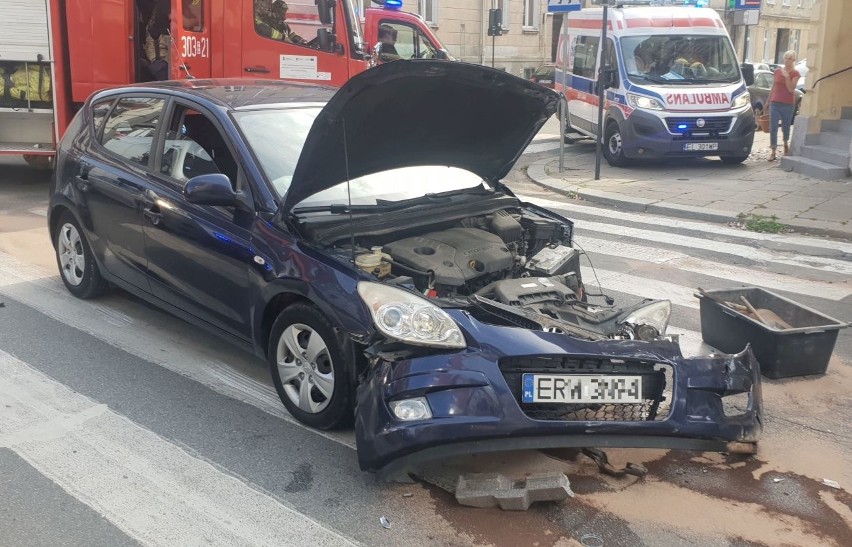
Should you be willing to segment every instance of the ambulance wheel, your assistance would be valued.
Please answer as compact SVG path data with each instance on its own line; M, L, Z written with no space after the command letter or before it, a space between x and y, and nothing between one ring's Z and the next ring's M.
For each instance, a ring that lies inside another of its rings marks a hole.
M628 160L624 155L622 135L617 122L612 120L607 123L604 136L603 147L603 155L611 166L617 167L621 167L628 164Z
M53 168L53 157L45 155L25 154L23 158L29 166L35 169L42 170L49 170Z

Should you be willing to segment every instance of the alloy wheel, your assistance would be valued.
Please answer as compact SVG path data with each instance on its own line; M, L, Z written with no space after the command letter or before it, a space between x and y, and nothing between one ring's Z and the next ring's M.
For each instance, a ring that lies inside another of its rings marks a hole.
M86 264L82 240L76 227L70 223L66 223L59 229L57 240L57 251L59 257L62 273L67 282L74 286L78 286L83 282Z
M279 340L276 353L276 359L281 382L287 396L293 404L306 413L316 414L324 410L330 402L334 391L334 372L328 346L320 334L307 325L297 323L287 326Z

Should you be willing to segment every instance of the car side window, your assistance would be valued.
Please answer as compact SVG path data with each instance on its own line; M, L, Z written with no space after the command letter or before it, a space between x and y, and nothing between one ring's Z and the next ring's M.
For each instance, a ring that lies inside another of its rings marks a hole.
M177 105L170 120L165 137L160 172L182 186L191 178L205 174L221 173L229 177L232 184L236 184L238 173L237 164L223 136L217 127L207 115L199 111L183 105Z
M100 134L100 130L113 104L113 99L106 99L93 104L91 110L92 123L94 132L94 136Z
M104 129L100 142L107 150L132 162L147 167L150 161L152 145L165 103L164 99L133 97L121 98L104 123Z

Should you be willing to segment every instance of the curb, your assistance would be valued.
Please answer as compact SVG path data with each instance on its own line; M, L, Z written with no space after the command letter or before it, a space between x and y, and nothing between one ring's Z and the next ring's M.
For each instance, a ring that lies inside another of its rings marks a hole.
M631 212L641 212L679 218L725 224L740 221L738 217L726 211L673 203L664 201L637 197L627 197L619 194L576 186L564 180L551 177L546 174L545 166L555 160L551 157L538 160L528 165L527 175L533 182L543 187L570 198L580 198L591 203L609 206ZM786 226L798 233L825 236L847 240L852 239L852 234L845 231L811 227L784 222Z

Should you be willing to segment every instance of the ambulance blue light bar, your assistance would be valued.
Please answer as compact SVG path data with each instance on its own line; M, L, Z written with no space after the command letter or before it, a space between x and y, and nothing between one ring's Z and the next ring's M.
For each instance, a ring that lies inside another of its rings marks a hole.
M384 4L385 9L397 11L402 9L402 0L386 0Z

